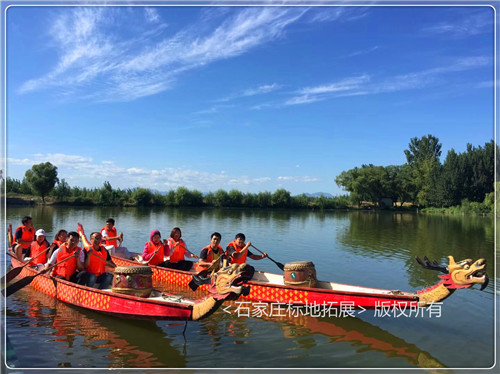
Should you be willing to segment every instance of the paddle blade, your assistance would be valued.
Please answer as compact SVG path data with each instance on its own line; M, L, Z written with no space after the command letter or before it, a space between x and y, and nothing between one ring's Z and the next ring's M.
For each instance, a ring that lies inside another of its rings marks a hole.
M280 263L281 262L276 262L276 264L283 272L284 270L284 264Z
M188 284L188 285L192 291L196 291L198 287L198 286L194 280L193 278Z
M19 267L14 268L1 278L0 283L0 284L4 284L9 282L17 276L21 272L23 267L19 266Z
M30 277L26 277L15 283L10 285L2 291L2 294L7 297L23 288L31 283L35 277L36 276L28 276Z

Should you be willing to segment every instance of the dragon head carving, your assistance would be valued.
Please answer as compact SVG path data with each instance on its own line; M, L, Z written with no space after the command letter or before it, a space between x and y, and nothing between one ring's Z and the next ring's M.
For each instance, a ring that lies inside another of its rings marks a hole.
M487 286L489 279L487 275L484 271L486 267L486 261L481 258L474 262L470 259L467 259L456 262L455 261L453 256L448 256L449 262L448 269L448 273L439 277L445 280L445 283L448 288L468 288L475 284L480 284L482 291Z
M427 269L437 270L445 274L439 276L444 280L441 282L447 289L452 290L463 288L468 288L476 284L481 284L481 291L487 287L489 279L485 272L486 266L486 261L481 258L474 262L470 259L467 259L456 262L453 256L448 256L449 262L448 266L440 265L436 261L430 262L426 256L423 261L417 257L416 260L421 266Z
M219 300L231 297L237 298L242 294L248 294L249 288L242 285L246 282L251 279L253 274L252 267L246 264L233 264L221 269L212 275L212 283L208 291L211 293L211 296Z

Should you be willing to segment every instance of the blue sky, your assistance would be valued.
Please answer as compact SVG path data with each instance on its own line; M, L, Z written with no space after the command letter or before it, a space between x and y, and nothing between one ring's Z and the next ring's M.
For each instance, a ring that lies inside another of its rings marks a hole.
M7 175L20 180L33 164L49 161L58 167L59 176L72 186L99 187L108 180L114 188L145 187L165 191L182 186L204 192L237 189L244 192L272 191L282 187L294 194L319 192L344 193L333 181L342 171L364 164L395 165L406 162L404 152L411 138L431 134L439 138L443 146L442 162L450 148L463 153L467 143L480 146L494 138L494 10L486 6L328 6L233 6L162 6L154 6L12 6L3 14L6 23Z

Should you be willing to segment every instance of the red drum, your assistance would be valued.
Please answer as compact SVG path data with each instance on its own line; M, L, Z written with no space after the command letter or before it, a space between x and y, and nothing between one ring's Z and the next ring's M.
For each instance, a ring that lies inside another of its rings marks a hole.
M310 261L298 261L284 264L284 281L285 285L289 285L311 287L315 287L317 282L315 269L314 264Z
M153 283L152 278L152 269L148 266L119 266L115 268L114 273L112 291L118 293L126 294L141 297L149 297L152 291L152 287Z

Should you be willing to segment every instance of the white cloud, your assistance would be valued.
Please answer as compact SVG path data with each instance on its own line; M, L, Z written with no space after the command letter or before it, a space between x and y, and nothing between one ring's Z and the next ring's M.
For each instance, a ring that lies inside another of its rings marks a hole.
M311 182L315 182L319 181L319 178L310 176L280 176L276 179L279 181L296 182L304 182L308 183Z
M433 36L437 34L448 35L454 37L466 37L486 33L490 33L493 31L494 13L493 8L491 13L489 16L485 14L474 14L461 18L454 18L453 23L447 22L440 22L434 25L426 27L422 29L423 33Z
M52 44L56 46L56 53L59 57L58 63L46 75L26 81L18 91L24 93L49 89L64 88L66 94L101 101L127 101L161 92L170 89L181 74L192 69L221 60L241 55L258 46L282 37L287 26L301 18L308 8L280 7L255 7L239 9L221 22L202 25L192 24L172 35L164 33L165 25L161 24L155 29L143 29L133 38L124 40L117 31L126 26L122 12L113 8L85 7L79 7L72 9L68 8L55 21L50 33ZM158 21L159 16L155 9L146 8L146 14L151 21ZM261 91L276 89L273 85L259 87ZM113 12L113 17L109 17L109 12ZM156 37L149 37L156 33Z
M282 105L286 106L291 105L308 104L329 99L348 96L369 95L419 89L431 86L443 82L448 74L479 68L491 65L491 58L483 56L470 56L472 57L458 58L451 64L444 66L440 66L421 71L408 73L380 79L364 74L359 76L342 79L336 82L317 85L303 88L294 92L295 95L285 101ZM478 87L475 82L473 86Z
M160 21L160 17L156 8L146 7L144 9L145 13L145 17L148 22L153 23L157 23Z
M224 171L213 173L182 168L149 169L133 167L127 168L117 165L111 161L94 162L91 158L76 155L56 154L37 154L29 158L21 159L7 158L8 167L23 166L27 169L36 164L48 161L58 167L59 178L63 178L69 181L75 181L75 185L84 186L98 187L107 180L116 188L127 188L142 187L161 190L172 189L182 186L192 189L206 190L208 186L216 186L228 189L238 185L250 186L263 184L273 180L269 177L256 177L229 175Z

